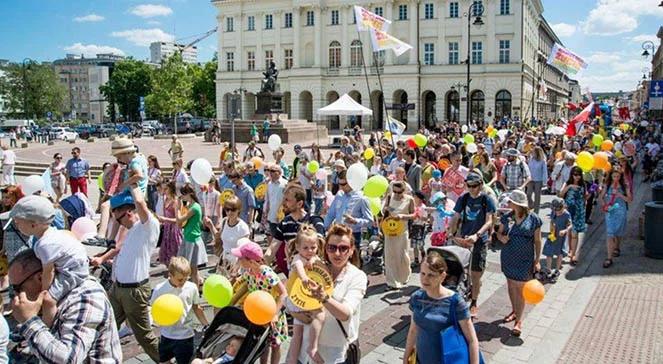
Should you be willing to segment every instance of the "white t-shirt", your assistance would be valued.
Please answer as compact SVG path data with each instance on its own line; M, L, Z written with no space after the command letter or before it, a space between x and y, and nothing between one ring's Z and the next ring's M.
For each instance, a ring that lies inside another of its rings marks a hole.
M181 187L183 187L186 183L190 183L190 181L189 177L186 172L182 169L177 175L175 179L176 189L176 193L179 195Z
M118 254L114 259L113 269L114 281L126 284L136 283L149 278L150 259L152 252L156 247L160 231L160 226L158 220L150 213L147 223L143 223L139 220L128 231Z
M152 305L157 298L165 294L172 294L178 296L182 301L184 305L184 312L179 322L171 326L160 328L160 334L168 339L179 340L187 339L194 336L193 323L193 318L194 314L192 308L194 304L198 305L202 302L195 284L191 281L187 281L182 288L174 288L167 279L157 285L154 289L150 301Z
M2 163L5 165L14 165L16 161L16 157L15 153L11 150L7 149L9 150L6 150L2 151Z
M88 269L88 256L84 247L74 236L63 230L58 230L50 226L42 237L34 243L33 248L35 255L39 258L43 265L50 263L54 264L56 272L60 272L68 270Z
M280 178L277 182L269 182L267 189L267 198L270 207L268 215L268 221L272 223L278 223L277 215L283 199L283 195L287 182L284 178Z
M155 213L159 216L164 216L165 214L164 208L165 202L165 195L159 194L155 206Z
M231 254L231 249L239 247L238 243L237 243L240 238L249 236L250 232L249 226L241 218L235 226L230 226L226 218L222 223L222 229L221 238L223 245L223 260L233 263L237 262L237 257Z
M310 189L311 187L311 179L309 178L313 177L311 173L308 170L306 165L302 165L300 168L299 175L299 181L303 188L306 189Z

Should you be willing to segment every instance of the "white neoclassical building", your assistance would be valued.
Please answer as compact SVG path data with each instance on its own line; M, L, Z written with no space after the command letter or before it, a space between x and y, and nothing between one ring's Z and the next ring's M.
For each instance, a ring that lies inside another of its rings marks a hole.
M284 95L284 108L291 118L325 122L331 130L341 127L338 118L319 119L315 111L335 100L344 93L348 93L357 101L374 110L374 116L360 121L365 129L382 129L386 105L392 116L405 122L411 132L417 127L447 120L466 121L466 99L469 95L472 119L481 120L504 116L527 118L541 109L530 105L551 101L537 95L541 77L546 78L548 88L561 95L553 101L560 105L565 102L563 92L568 98L568 79L564 77L547 77L545 63L538 62L550 52L550 45L542 41L558 40L554 33L542 37L540 32L553 32L544 22L542 0L402 0L398 1L292 0L212 0L213 5L217 8L219 63L217 75L217 113L221 119L227 118L230 94L237 90L242 93L242 118L249 119L255 111L256 93L260 88L261 73L271 61L275 62L280 72L278 83ZM352 5L360 5L392 21L389 33L413 46L412 50L397 58L392 51L381 52L374 58L368 33L357 33ZM474 25L475 17L470 18L471 35L468 40L468 11L472 3L479 3L483 6L482 26ZM471 66L471 81L468 93L466 82L468 47ZM368 83L363 73L367 64ZM412 104L409 110L402 110L406 104ZM377 73L381 75L382 93Z

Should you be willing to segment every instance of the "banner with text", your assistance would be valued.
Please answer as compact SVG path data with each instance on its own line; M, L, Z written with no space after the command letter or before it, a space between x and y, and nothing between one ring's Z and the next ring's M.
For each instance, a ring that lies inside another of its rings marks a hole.
M391 21L364 8L359 6L354 6L355 17L358 31L366 31L370 29L378 29L385 32L388 31Z
M548 58L547 63L555 67L569 76L574 76L587 67L587 63L580 57L569 50L556 43L555 43Z
M377 29L371 27L370 32L373 49L375 52L388 49L392 49L397 57L413 48L412 46L392 36L387 33Z

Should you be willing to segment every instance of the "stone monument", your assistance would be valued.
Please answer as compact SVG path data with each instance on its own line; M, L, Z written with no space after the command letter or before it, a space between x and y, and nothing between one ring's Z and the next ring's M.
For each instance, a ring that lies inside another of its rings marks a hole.
M264 78L261 83L261 90L257 94L257 105L256 114L260 115L279 114L283 112L283 94L279 91L277 82L279 73L274 62L270 62L269 68L264 73L263 71Z

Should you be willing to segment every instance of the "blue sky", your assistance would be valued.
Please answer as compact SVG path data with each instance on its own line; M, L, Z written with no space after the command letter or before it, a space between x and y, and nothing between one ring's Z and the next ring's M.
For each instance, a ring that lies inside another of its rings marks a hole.
M67 53L83 53L91 55L102 52L115 52L146 60L149 56L149 42L155 40L176 40L187 43L216 25L216 10L207 0L0 0L0 33L2 37L0 44L0 58L19 62L26 57L41 61L61 58ZM567 47L586 59L590 65L579 78L583 87L587 87L596 92L634 89L645 68L652 67L640 57L642 41L651 40L659 45L655 34L663 23L663 8L657 6L661 0L544 0L544 15ZM216 34L198 44L200 61L210 60L216 48ZM268 4L269 0L257 0Z

